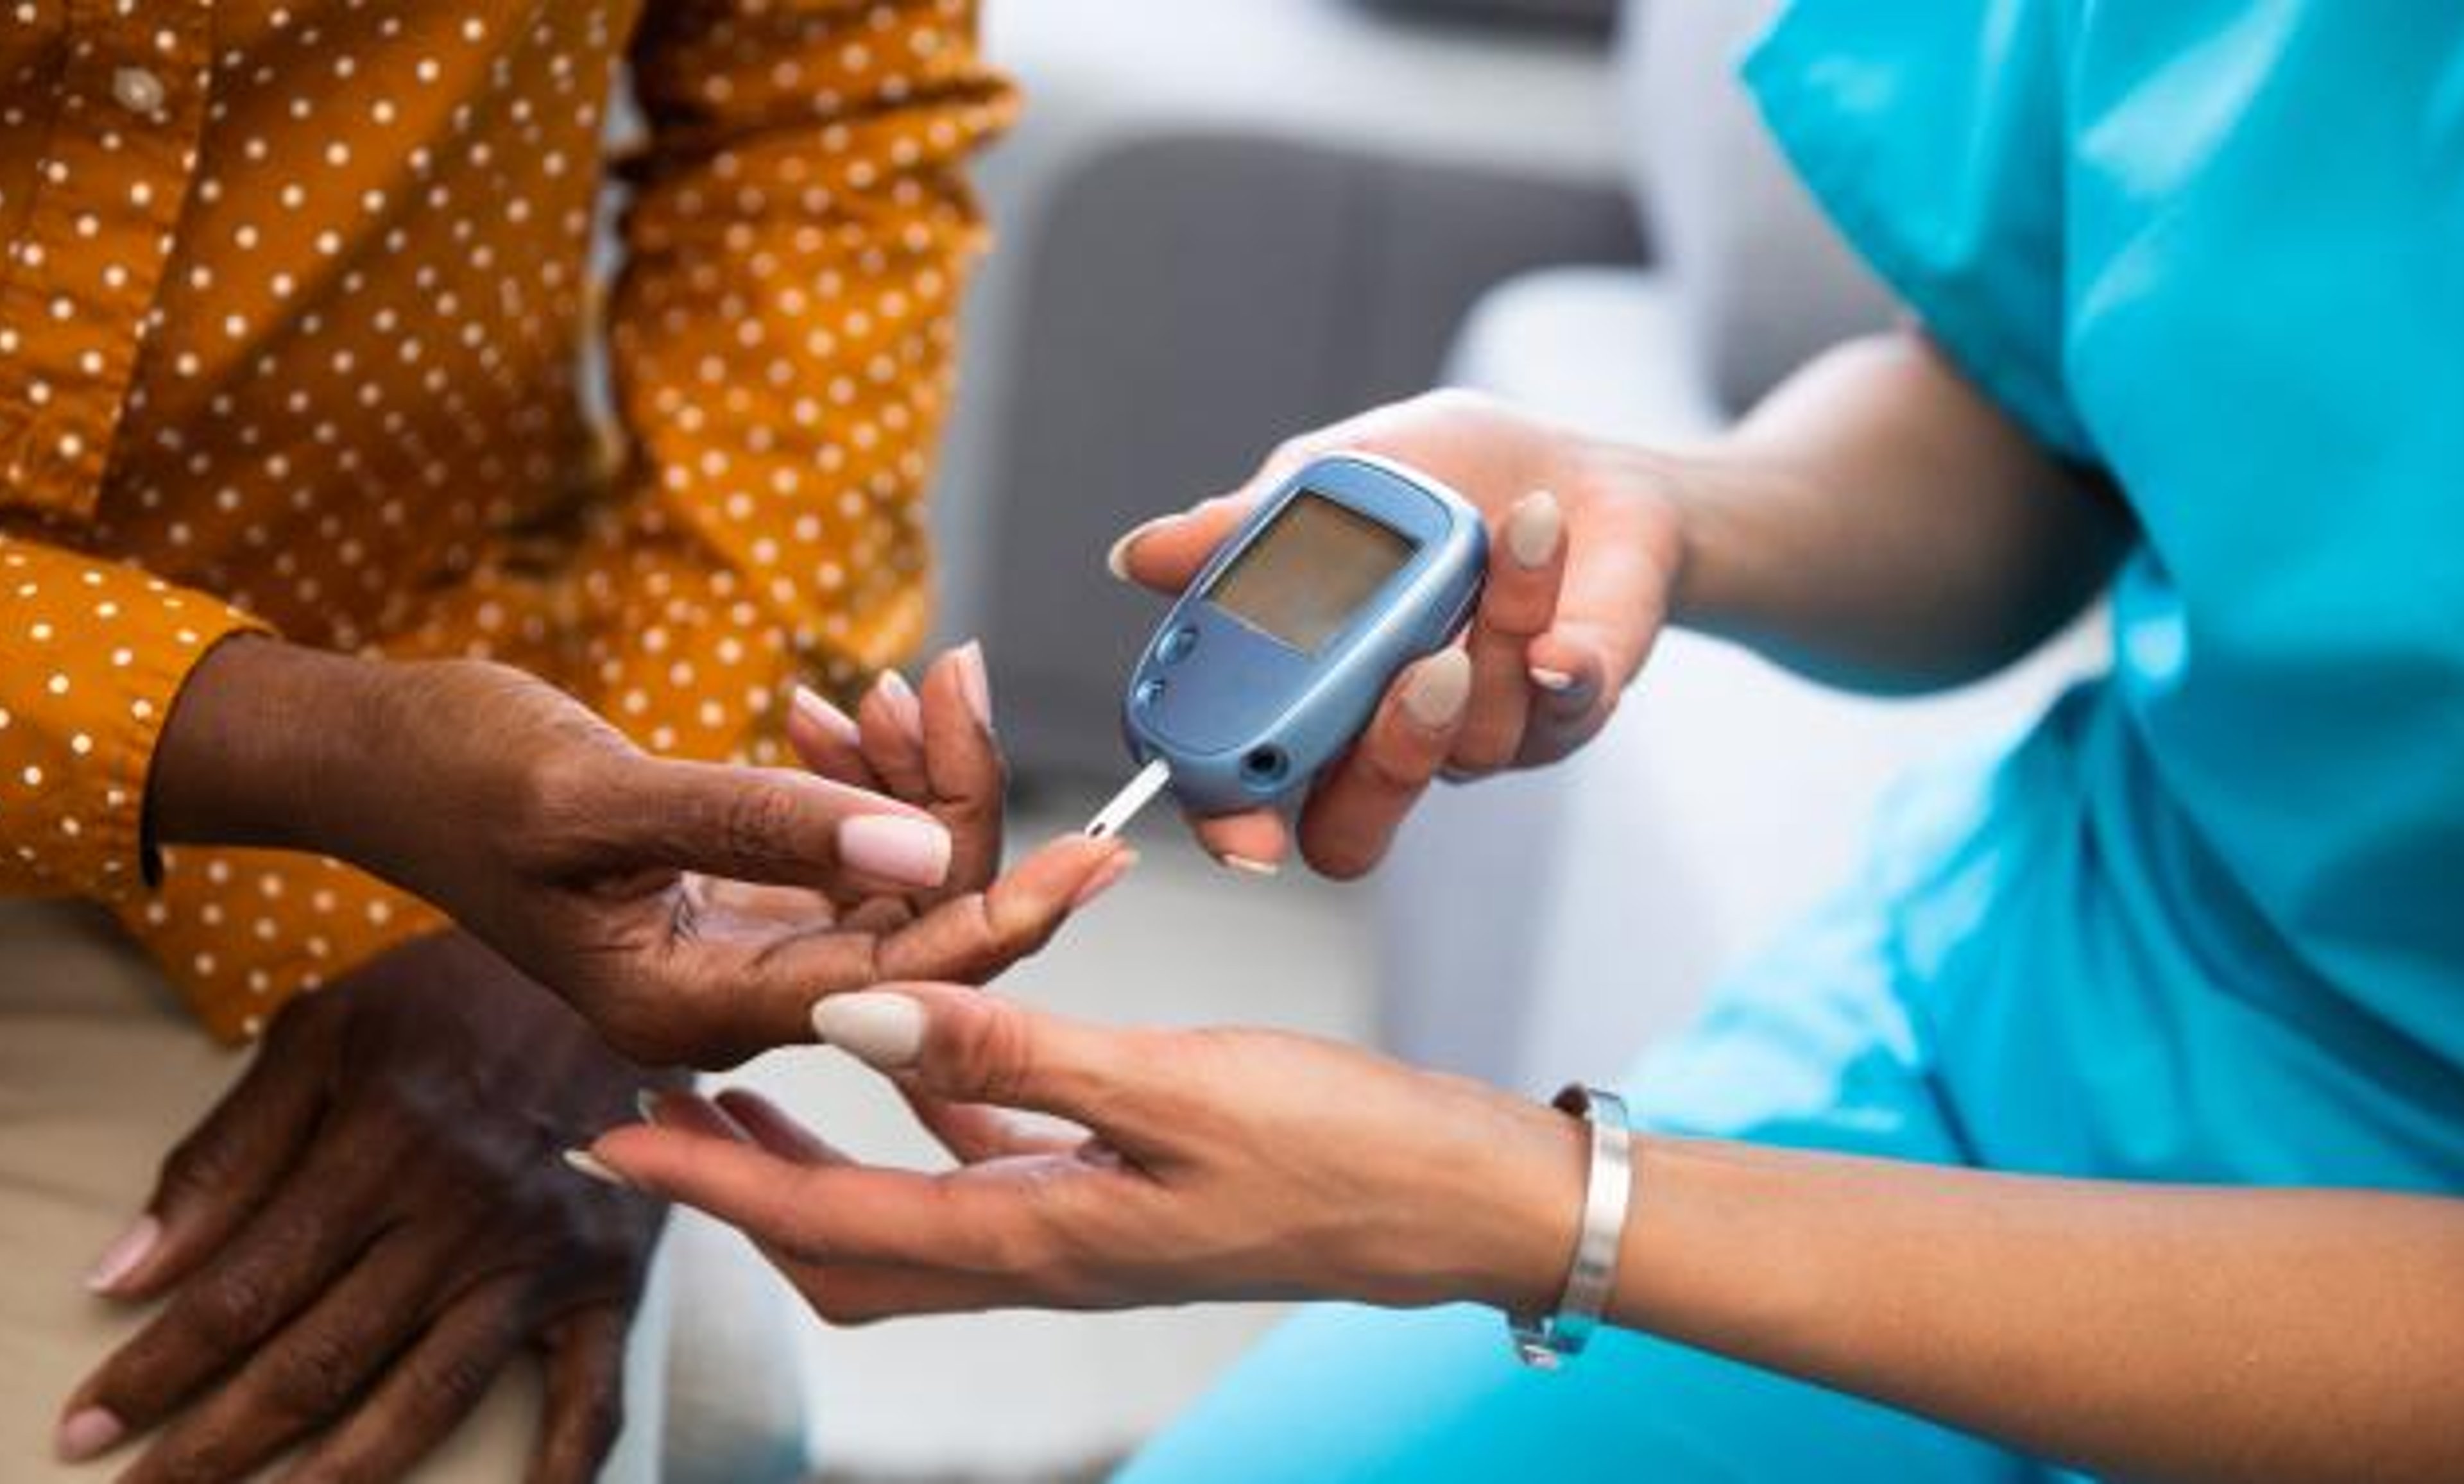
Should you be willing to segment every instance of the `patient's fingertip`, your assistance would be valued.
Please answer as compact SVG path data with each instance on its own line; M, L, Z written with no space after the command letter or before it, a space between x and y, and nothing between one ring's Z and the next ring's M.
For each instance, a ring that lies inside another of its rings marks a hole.
M1163 516L1145 521L1120 535L1108 549L1105 559L1107 570L1115 579L1124 583L1133 583L1136 581L1131 566L1134 549L1143 539L1177 517Z
M592 1149L577 1147L564 1149L561 1156L562 1163L572 1171L596 1182L617 1188L628 1188L633 1184L627 1175Z
M1101 862L1075 890L1068 902L1068 909L1072 912L1083 910L1128 875L1140 860L1139 853L1124 846Z
M798 684L790 689L790 714L792 722L801 724L828 740L849 749L860 748L861 734L857 722L836 704L810 687Z

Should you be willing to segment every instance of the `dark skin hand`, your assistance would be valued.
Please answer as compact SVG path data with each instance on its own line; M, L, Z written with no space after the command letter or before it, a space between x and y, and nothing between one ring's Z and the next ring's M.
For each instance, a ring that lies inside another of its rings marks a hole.
M391 1479L442 1440L513 1354L526 1345L547 1353L550 1386L535 1479L589 1478L616 1434L624 1332L657 1222L654 1205L578 1179L553 1156L630 1111L636 1089L683 1086L681 1076L650 1076L605 1050L578 1016L473 939L458 932L412 945L282 1012L248 1078L169 1160L151 1211L165 1231L148 1258L108 1290L116 1298L171 1297L164 1315L77 1390L63 1417L101 1407L131 1435L173 1420L128 1477L144 1482L231 1476L316 1432L323 1435L298 1468L301 1478ZM796 699L788 738L813 770L877 791L942 822L952 839L951 868L935 889L840 898L807 888L687 877L678 887L699 930L754 940L825 929L885 966L935 961L979 981L1041 940L1047 919L1020 913L1001 875L1003 775L979 659L971 648L941 657L916 695L892 678L869 693L853 720L809 694ZM1117 846L1103 850L1072 906L1120 877L1135 858Z
M545 1484L592 1478L618 1431L625 1334L663 1212L658 1204L574 1178L555 1157L578 1134L629 1117L647 1074L611 1052L565 1004L464 934L447 933L411 942L280 1012L242 1080L165 1161L147 1211L163 1225L156 1246L108 1292L116 1300L165 1299L153 1320L76 1389L63 1418L101 1408L128 1437L151 1437L121 1478L131 1484L236 1478L304 1444L287 1478L306 1481L396 1479L445 1439L517 1356L534 1351L544 1367L546 1400L529 1477Z
M729 1066L773 1046L807 1040L814 999L891 976L980 979L1047 941L1077 896L1111 864L1118 846L1073 838L1052 843L997 881L982 867L998 858L1001 762L989 737L980 655L971 646L946 654L925 675L920 702L899 684L874 693L866 711L898 709L915 728L913 774L899 798L803 772L673 761L643 753L588 709L531 675L478 662L402 664L343 659L258 638L220 644L186 686L158 751L148 802L159 840L313 850L339 856L414 891L579 1010L621 1053L645 1063ZM827 746L825 709L800 696L789 729L800 747ZM741 910L780 887L799 911ZM923 776L926 733L935 738L931 777Z

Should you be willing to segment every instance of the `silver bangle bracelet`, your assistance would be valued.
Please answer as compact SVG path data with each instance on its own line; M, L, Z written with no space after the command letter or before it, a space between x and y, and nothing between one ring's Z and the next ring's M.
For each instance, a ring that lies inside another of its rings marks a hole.
M1553 1106L1586 1120L1590 1129L1590 1164L1584 1206L1569 1276L1554 1312L1544 1316L1508 1316L1509 1330L1518 1356L1527 1365L1551 1371L1581 1352L1598 1326L1613 1289L1617 1258L1633 1188L1633 1165L1627 1108L1616 1093L1571 1083L1554 1098Z

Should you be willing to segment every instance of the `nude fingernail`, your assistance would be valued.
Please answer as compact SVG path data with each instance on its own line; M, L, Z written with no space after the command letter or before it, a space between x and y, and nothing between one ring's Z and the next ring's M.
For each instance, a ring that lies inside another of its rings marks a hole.
M1261 878L1271 878L1280 874L1281 867L1278 862L1251 858L1226 852L1218 854L1216 858L1218 863L1229 869Z
M920 1058L926 1024L924 1006L911 996L882 992L863 992L827 996L817 1003L812 1013L812 1025L821 1041L840 1049L877 1070L893 1071L913 1067Z
M1124 848L1104 862L1073 895L1068 907L1073 913L1086 907L1128 874L1140 858L1134 849Z
M60 1422L55 1435L55 1451L60 1461L77 1463L94 1458L116 1445L125 1434L125 1426L113 1412L99 1407L88 1407L70 1414Z
M630 1184L622 1174L587 1149L572 1148L563 1151L561 1157L564 1164L574 1171L593 1180L613 1187L624 1188Z
M987 670L980 642L972 640L957 651L960 688L968 708L980 726L989 731L993 726L992 707Z
M938 886L946 877L953 845L946 828L934 820L898 815L859 815L841 823L837 838L841 862L852 869L888 881L922 887Z
M1127 565L1131 550L1144 535L1171 517L1163 517L1142 523L1117 538L1109 549L1105 559L1107 569L1115 579L1126 583L1133 580Z
M83 1284L91 1293L105 1294L113 1292L131 1276L152 1252L162 1237L163 1228L159 1219L149 1213L140 1216L109 1244L88 1272Z
M875 687L890 703L900 727L911 736L921 737L920 705L913 688L896 669L885 669L879 673Z
M1530 668L1528 673L1531 681L1542 688L1553 692L1563 692L1572 688L1575 683L1574 677L1567 672L1537 666Z
M1528 570L1544 566L1555 553L1562 535L1562 512L1552 493L1544 491L1527 495L1510 510L1505 533L1508 551L1516 564Z
M1448 649L1418 666L1402 695L1402 706L1413 721L1425 730L1436 731L1452 726L1462 715L1469 697L1472 678L1469 656L1462 649Z
M796 685L791 691L791 704L798 712L846 745L852 747L860 745L861 736L859 725L834 703L805 686Z

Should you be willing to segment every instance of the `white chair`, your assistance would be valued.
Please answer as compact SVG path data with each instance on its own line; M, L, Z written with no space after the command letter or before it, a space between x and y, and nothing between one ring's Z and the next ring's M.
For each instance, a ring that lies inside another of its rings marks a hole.
M1397 1053L1528 1090L1618 1075L1644 1043L1688 1017L1716 977L1851 872L1866 821L1890 780L1925 758L2021 728L2068 679L2103 663L2102 629L2084 620L2021 666L1983 684L1923 700L1877 701L1815 687L1727 644L1683 634L1667 637L1609 731L1570 766L1444 793L1422 807L1378 881L1381 1033ZM1887 322L1887 298L1833 237L1773 150L1734 76L1734 60L1770 8L1732 0L1655 0L1629 9L1620 62L1635 183L1657 258L1649 267L1546 269L1505 283L1478 304L1455 345L1451 379L1582 426L1639 441L1692 442L1715 434L1736 409L1822 345Z

